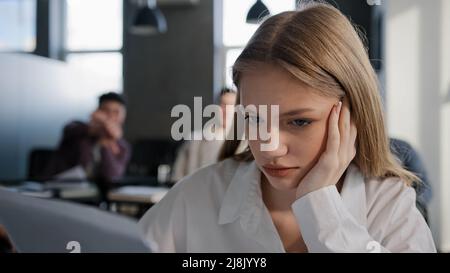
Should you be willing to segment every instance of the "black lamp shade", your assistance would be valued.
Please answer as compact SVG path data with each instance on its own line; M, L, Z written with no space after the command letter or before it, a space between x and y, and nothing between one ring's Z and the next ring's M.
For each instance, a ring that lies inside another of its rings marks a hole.
M261 0L257 0L255 4L251 7L247 15L246 22L249 23L254 24L258 24L261 20L263 18L269 15L270 15L270 13L267 7Z
M166 20L164 16L160 10L156 7L151 8L147 7L142 7L138 12L133 24L130 30L131 33L139 35L150 35L159 33L163 33L167 31L167 25Z

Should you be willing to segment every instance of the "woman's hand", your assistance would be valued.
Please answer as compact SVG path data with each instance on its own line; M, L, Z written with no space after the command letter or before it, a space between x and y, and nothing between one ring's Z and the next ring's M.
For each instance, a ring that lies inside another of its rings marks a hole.
M340 102L334 106L330 114L328 125L328 132L326 148L315 165L304 177L297 188L296 196L297 200L306 194L327 186L336 185L356 154L356 149L355 144L357 132L356 127L352 121L350 115L350 111L348 106L348 102L344 99L344 103Z

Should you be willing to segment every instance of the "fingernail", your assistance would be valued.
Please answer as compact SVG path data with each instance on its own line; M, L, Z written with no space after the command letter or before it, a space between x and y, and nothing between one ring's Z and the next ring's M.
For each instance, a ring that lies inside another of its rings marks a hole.
M335 104L335 111L338 115L339 114L342 103L342 102L339 101L337 104L336 106Z

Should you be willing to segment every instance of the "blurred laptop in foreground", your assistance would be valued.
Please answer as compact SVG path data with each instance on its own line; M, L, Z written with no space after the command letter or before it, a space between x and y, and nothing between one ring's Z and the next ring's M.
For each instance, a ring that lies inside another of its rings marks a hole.
M151 247L144 242L141 232L136 222L128 218L82 205L59 201L43 199L27 196L0 188L0 227L3 227L2 235L6 243L12 244L4 252L45 253L85 253L98 252L113 253L117 252L124 253L151 253Z

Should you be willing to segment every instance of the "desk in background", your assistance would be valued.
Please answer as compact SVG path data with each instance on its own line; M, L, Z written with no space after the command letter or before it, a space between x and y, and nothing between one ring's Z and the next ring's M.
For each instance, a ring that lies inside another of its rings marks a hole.
M139 218L153 205L161 200L173 184L159 184L156 178L152 177L125 177L113 181L109 184L105 196L101 195L97 183L86 181L58 181L40 182L17 180L0 182L0 186L14 192L19 192L24 195L42 198L48 198L57 199L80 203L99 207L132 217Z
M169 188L164 186L123 186L115 189L110 190L107 195L107 199L108 201L110 210L123 214L137 218L139 218L153 205L160 201L165 195L169 190Z
M68 201L93 205L97 205L100 201L100 198L98 188L95 183L87 181L51 181L45 182L23 181L17 180L15 181L8 181L0 183L0 186L10 191L18 192L24 195L42 198L47 198L60 199Z

